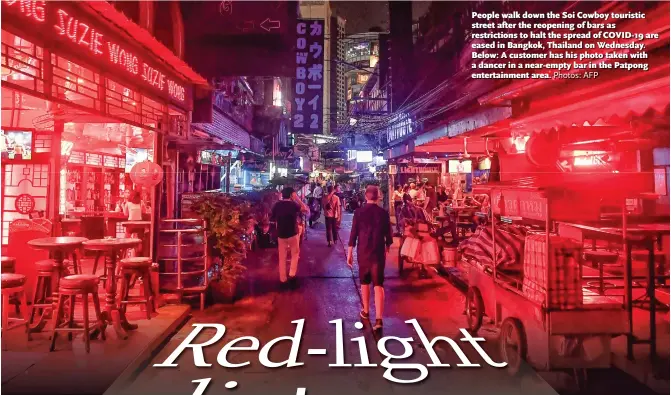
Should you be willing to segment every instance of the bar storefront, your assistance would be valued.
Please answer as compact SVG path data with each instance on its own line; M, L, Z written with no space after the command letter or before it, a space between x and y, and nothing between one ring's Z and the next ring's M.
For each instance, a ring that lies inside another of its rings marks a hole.
M196 74L183 64L171 64L155 50L167 50L162 45L145 37L138 39L115 26L122 14L101 11L110 5L72 2L4 1L2 5L2 167L2 244L8 244L10 236L10 222L43 216L53 221L54 235L79 235L92 239L108 236L123 237L124 229L118 223L128 219L121 204L137 191L142 199L143 219L153 222L157 196L153 188L136 185L132 176L134 166L146 162L161 162L162 135L175 124L185 124L192 107L192 92Z

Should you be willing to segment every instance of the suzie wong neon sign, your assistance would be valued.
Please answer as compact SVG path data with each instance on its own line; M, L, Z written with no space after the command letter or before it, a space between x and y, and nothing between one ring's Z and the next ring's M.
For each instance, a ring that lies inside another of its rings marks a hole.
M139 59L137 55L111 40L106 40L102 33L94 26L72 16L65 10L58 8L55 13L56 17L54 27L55 31L58 36L86 49L93 55L97 57L101 56L109 59L109 62L123 69L132 75L141 77L145 83L162 92L166 92L172 98L183 103L185 99L185 87L168 78L162 72ZM1 0L8 6L14 6L21 14L37 23L44 23L47 18L47 2L43 0Z

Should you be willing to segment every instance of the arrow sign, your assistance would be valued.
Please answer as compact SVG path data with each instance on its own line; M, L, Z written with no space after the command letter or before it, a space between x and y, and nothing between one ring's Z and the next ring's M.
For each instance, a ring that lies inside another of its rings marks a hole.
M273 29L279 29L280 27L280 21L275 21L268 18L266 18L259 26L263 29L269 32Z

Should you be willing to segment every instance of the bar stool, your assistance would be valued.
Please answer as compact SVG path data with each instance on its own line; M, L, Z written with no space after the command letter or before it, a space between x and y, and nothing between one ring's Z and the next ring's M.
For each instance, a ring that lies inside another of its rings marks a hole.
M16 258L12 257L2 257L1 260L1 273L15 273L16 262Z
M45 309L51 309L53 305L52 296L52 286L53 276L58 268L54 260L48 259L35 262L37 273L37 278L33 294L29 319L29 327L34 331L42 330L46 322L44 318ZM35 322L35 313L39 311L39 321Z
M151 320L151 314L154 310L154 300L151 283L151 269L152 263L151 258L145 257L134 257L121 260L122 281L121 290L121 298L120 307L125 315L127 305L132 304L144 304L146 312L147 319ZM143 299L129 300L129 294L130 289L134 284L134 279L138 277L142 277L143 289Z
M15 273L16 258L10 257L2 257L1 262L2 260L2 266L1 273ZM15 305L17 315L20 314L20 301L16 297L12 297L10 302Z
M29 340L28 322L27 315L28 310L25 290L24 289L26 278L24 275L12 273L1 273L1 280L2 318L2 332L22 326L25 326L27 335ZM10 297L15 297L20 299L21 310L18 318L13 317L9 317L9 307ZM4 339L4 335L1 337Z
M101 338L105 341L105 324L101 312L98 291L99 277L92 275L85 275L81 274L64 277L60 280L58 305L57 310L54 315L54 320L53 331L51 340L50 351L54 351L58 332L68 332L68 340L72 341L72 332L83 331L86 352L90 353L90 334L91 330L96 328L100 330ZM75 320L76 300L78 295L81 296L83 318L82 327L75 327ZM89 319L88 300L89 294L92 298L95 312L95 323L90 326ZM69 317L66 319L61 319L64 311L65 301L69 297Z
M588 288L597 288L600 295L604 295L607 288L614 288L615 284L607 282L604 282L604 264L612 264L616 263L619 257L617 253L603 250L588 250L584 252L585 260L591 262L592 266L597 266L599 271L599 278L597 282L592 281L587 283Z

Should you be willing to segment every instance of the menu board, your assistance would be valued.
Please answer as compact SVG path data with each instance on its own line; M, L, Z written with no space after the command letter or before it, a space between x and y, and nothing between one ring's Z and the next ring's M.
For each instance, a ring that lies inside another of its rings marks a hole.
M73 151L69 159L69 163L76 164L84 164L85 162L85 154L81 152L79 152Z
M86 163L87 165L100 166L102 165L102 155L98 154L86 153Z
M119 166L119 159L118 157L110 156L104 156L104 167L114 168L118 168Z

